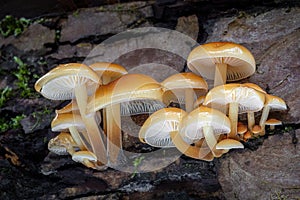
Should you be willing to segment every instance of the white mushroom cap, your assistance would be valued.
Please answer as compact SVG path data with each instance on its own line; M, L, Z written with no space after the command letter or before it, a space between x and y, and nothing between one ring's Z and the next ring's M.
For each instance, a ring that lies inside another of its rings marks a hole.
M74 89L76 86L86 84L88 91L88 95L94 94L93 93L100 83L100 80L98 76L92 69L87 66L83 64L75 63L66 64L60 65L50 71L42 77L35 83L35 87L36 91L40 92L43 96L49 99L56 100L67 100L75 98L75 91Z
M258 91L252 88L243 86L243 84L224 84L226 85L221 85L214 88L207 93L205 100L202 104L208 106L213 103L216 105L220 106L229 104L233 102L237 102L239 105L239 113L244 113L250 111L255 112L260 110L263 108L265 100L265 94Z
M139 133L139 137L141 141L155 147L175 147L170 136L171 131L172 132L178 132L179 130L180 123L183 117L187 114L185 111L178 108L166 108L159 110L154 113L151 115L149 117L145 122L141 128Z
M253 56L249 50L241 45L230 42L212 42L205 44L201 45L192 50L188 57L187 62L188 68L195 73L203 76L208 79L214 79L216 64L220 63L227 64L227 81L233 81L240 80L247 77L251 75L255 72L256 67L255 60Z
M230 122L227 116L218 110L202 106L198 108L197 108L187 115L187 116L183 118L182 123L181 131L180 132L184 140L189 140L196 141L202 138L204 138L203 129L204 126L211 126L215 135L226 134L230 132Z

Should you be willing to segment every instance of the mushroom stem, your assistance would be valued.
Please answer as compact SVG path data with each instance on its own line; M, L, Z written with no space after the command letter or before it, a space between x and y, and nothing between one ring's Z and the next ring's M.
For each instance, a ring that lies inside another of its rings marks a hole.
M216 147L217 141L214 134L213 129L211 126L204 126L203 128L203 132L205 139L206 142L212 152L212 154L216 157L221 157L219 156L223 155L223 151L221 150L217 150Z
M238 114L238 104L237 102L233 102L229 104L229 112L228 116L230 120L231 124L231 133L230 131L229 136L228 138L234 139L238 140L237 134L237 130Z
M250 132L255 124L255 119L254 112L247 112L248 126L248 130L249 128Z
M206 148L201 148L189 145L189 144L184 141L178 132L179 131L177 131L169 132L173 142L179 151L183 153L183 154L192 158L197 159L208 161L212 161L214 157L210 150Z
M185 108L187 113L188 111L188 113L192 111L193 110L194 96L194 90L192 88L188 88L186 89L185 90Z
M260 135L265 135L265 124L267 120L269 114L270 108L271 107L267 105L265 106L264 106L260 120L259 124L261 128L261 132Z
M227 66L227 64L221 63L216 63L215 73L214 82L214 87L225 84L226 82Z
M111 105L106 108L106 120L107 124L106 126L107 130L106 135L107 133L107 152L109 159L110 164L113 165L119 164L119 160L120 156L123 156L122 151L122 143L121 130L120 125L121 127L120 110L120 104L113 104L115 105Z
M81 150L83 150L87 148L87 146L86 146L84 141L82 137L78 131L75 126L70 126L69 129L69 131L71 135L75 142Z
M75 87L75 96L81 116L84 123L86 127L88 136L85 138L88 138L90 143L91 143L92 151L97 157L97 159L101 162L105 164L107 163L106 151L105 146L102 139L103 131L101 132L96 121L95 116L95 112L88 115L86 115L87 99L88 97L87 92L85 84Z

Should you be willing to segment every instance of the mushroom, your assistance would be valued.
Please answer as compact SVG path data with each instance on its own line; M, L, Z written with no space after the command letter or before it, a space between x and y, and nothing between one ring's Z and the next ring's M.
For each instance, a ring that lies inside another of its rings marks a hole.
M265 125L269 125L270 126L270 130L274 130L275 128L275 126L280 125L282 125L282 122L279 120L275 119L271 118L273 119L268 119L265 123Z
M88 135L85 135L85 138L89 138L91 145L93 151L102 163L106 163L107 162L105 146L101 137L103 134L99 128L97 122L95 118L95 113L89 113L89 115L86 115L86 111L87 101L88 95L92 95L101 82L98 76L92 69L87 66L83 64L75 63L66 64L60 65L50 71L38 80L35 84L35 89L47 98L54 100L68 100L73 99L77 102L80 114L82 119L85 124Z
M247 126L240 122L238 122L237 127L237 133L240 137L241 138L243 139L244 134L248 131Z
M116 104L103 108L103 127L104 131L108 137L107 140L107 156L112 160L117 160L112 156L117 156L119 155L114 155L109 152L114 152L114 151L110 149L113 148L109 141L111 140L110 136L114 135L114 141L110 141L114 144L119 148L122 148L121 130L119 126L120 122L120 117L115 117L111 116L115 113L121 112L120 111L120 104ZM88 66L91 68L95 71L101 80L103 85L106 85L115 80L119 78L123 75L128 73L126 69L122 66L114 63L102 62L97 62L90 65ZM115 119L113 120L108 120L110 119ZM113 132L114 134L111 133Z
M119 104L125 102L136 100L150 99L162 101L162 92L160 84L150 77L142 74L127 74L106 85L100 86L97 90L94 96L89 97L89 102L87 108L88 113ZM109 156L110 165L112 166L122 161L119 156L120 151L123 147L118 147L120 135L114 135L120 133L112 131L107 133L108 141L108 149L110 157ZM111 115L113 117L106 119L108 120L107 124L113 124L108 121L111 120L120 121L120 110L114 109ZM117 124L119 130L121 128L121 124ZM111 131L116 127L111 127Z
M266 94L265 97L265 103L260 120L259 124L262 130L261 131L260 135L264 135L265 133L265 124L268 118L269 112L271 109L274 110L286 110L287 108L286 104L282 98L268 94Z
M250 131L246 131L248 132L244 133L243 138L244 142L246 142L250 139L252 138L251 132Z
M150 145L155 147L166 148L175 147L181 152L187 156L198 159L209 161L213 160L213 156L209 148L201 148L193 146L190 146L191 140L187 142L182 139L179 133L180 126L182 118L188 114L184 110L177 108L165 108L155 112L151 115L149 117L144 123L140 130L139 134L139 138L141 142L146 143Z
M208 105L214 103L214 104L225 105L229 104L229 111L228 115L231 122L231 131L229 135L229 138L238 140L237 131L238 113L250 112L248 111L254 112L258 111L262 109L264 104L265 96L264 94L252 88L245 87L241 84L226 84L224 85L218 86L209 91L204 101L203 105Z
M248 130L249 128L250 132L255 124L255 119L254 112L249 111L247 112L248 126ZM253 83L243 83L243 86L249 87L254 89L262 93L267 94L262 88L257 85Z
M199 96L206 94L208 87L206 81L201 77L190 72L185 72L187 73L181 73L173 75L165 79L161 84L163 87L164 95L163 93L163 98L167 106L172 100L175 101L178 99L180 104L184 103L185 105L185 110L188 112L192 111L194 106L194 102L197 98Z
M227 150L240 148L244 148L244 145L240 142L236 140L232 139L225 139L221 141L216 145L216 149L223 150Z
M81 150L90 149L91 149L88 138L85 137L86 128L84 123L80 115L76 115L69 113L66 113L62 114L56 114L55 118L53 119L51 123L51 127L52 131L57 132L65 131L69 131L71 135L75 142Z
M95 154L89 151L79 151L77 152L76 152L72 155L72 159L73 161L81 163L87 167L95 169L100 169L96 166L98 166L97 162L97 158Z
M261 126L257 125L254 125L252 129L252 133L255 135L257 135L261 133L262 131L262 130Z
M114 63L102 62L97 62L90 65L88 66L95 71L101 80L103 85L106 85L124 75L128 73L126 69L122 66Z
M202 107L197 108L191 112L185 117L183 118L182 122L182 126L180 132L181 135L184 139L187 138L190 140L197 141L201 139L201 138L205 138L207 144L215 157L219 157L225 153L224 151L216 149L217 137L223 134L228 134L230 131L230 120L226 115L219 111L215 109L209 108L204 106L200 106Z
M170 134L172 132L177 132L177 134L179 130L179 126L182 119L187 113L183 110L178 108L166 108L159 110L150 115L144 123L139 132L139 138L141 142L146 143L152 146L161 148L164 147L175 147L175 146L172 141Z
M225 84L226 80L229 81L235 81L240 80L247 77L251 75L255 72L256 67L254 57L248 49L241 45L235 43L229 42L213 42L201 45L193 49L190 53L187 60L187 65L190 70L195 73L199 74L209 79L214 80L214 87Z
M54 138L51 139L48 143L48 150L52 152L59 155L66 155L71 154L71 155L75 152L74 148L79 148L77 144L75 142L70 134L65 132L62 132Z

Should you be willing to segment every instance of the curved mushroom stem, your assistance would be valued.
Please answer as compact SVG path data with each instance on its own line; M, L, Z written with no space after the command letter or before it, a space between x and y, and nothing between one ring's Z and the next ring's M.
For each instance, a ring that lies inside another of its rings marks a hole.
M227 79L226 80L227 68L227 64L221 63L217 63L216 65L215 72L214 83L214 87L225 84Z
M203 128L203 132L205 139L205 140L207 143L209 147L212 152L212 153L215 157L219 157L223 155L224 152L221 150L217 150L216 147L217 141L214 134L213 129L211 126L204 126Z
M86 86L84 85L78 85L75 89L75 96L81 116L84 123L86 127L88 136L85 138L89 138L90 144L91 142L92 151L103 164L107 163L106 151L104 143L102 138L103 134L103 130L101 132L96 121L95 117L95 113L92 113L86 116L87 98L88 98L87 93Z
M194 90L192 88L189 88L185 89L185 108L187 113L188 111L188 113L192 111L194 106L193 107L194 101Z
M122 149L122 140L121 125L120 108L120 104L113 104L115 105L111 105L106 108L106 122L107 122L106 126L107 130L106 129L107 139L107 152L109 160L109 165L113 166L125 162L125 158Z
M265 124L268 118L269 113L270 109L271 108L267 105L265 105L263 109L259 124L261 128L261 133L259 134L263 136L264 134L265 136Z
M237 136L237 130L238 114L238 104L237 102L233 102L229 104L229 112L228 116L230 120L231 124L231 132L229 134L229 138L238 140L239 138Z
M81 150L83 150L87 148L87 147L84 142L84 138L82 138L82 137L78 131L75 126L70 126L69 129L71 135L75 142Z
M181 152L185 155L195 159L198 159L208 161L212 161L214 157L210 150L207 147L207 149L189 145L189 144L184 141L178 132L179 131L177 131L169 132L173 142L180 152Z
M255 124L255 119L254 112L247 112L248 127L249 131L250 129L250 132Z

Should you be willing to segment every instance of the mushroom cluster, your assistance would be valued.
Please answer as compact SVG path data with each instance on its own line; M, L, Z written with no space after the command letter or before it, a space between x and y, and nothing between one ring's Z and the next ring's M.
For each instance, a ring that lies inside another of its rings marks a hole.
M139 136L140 141L159 148L176 148L184 154L192 158L210 161L234 148L244 148L243 142L255 136L261 136L265 134L265 125L270 125L270 129L282 123L276 119L268 119L270 110L283 110L287 108L285 103L281 98L268 94L256 84L250 83L225 83L232 81L237 81L247 77L255 72L255 61L249 50L238 44L227 42L215 42L201 45L192 50L187 60L187 64L191 72L180 73L170 76L160 83L148 76L141 74L128 74L125 68L118 64L102 62L98 62L88 66L84 64L76 63L62 64L51 70L36 82L35 89L45 97L52 100L70 100L66 106L56 111L56 115L51 124L52 131L61 133L49 141L48 148L51 152L61 155L71 154L73 160L91 168L100 170L126 163L127 159L122 150L122 137L121 116L128 115L136 115L146 113L151 114L140 129ZM247 126L239 121L239 116L242 112L247 114ZM214 88L208 90L208 85L203 77L214 80ZM261 115L260 120L255 120L255 115Z

